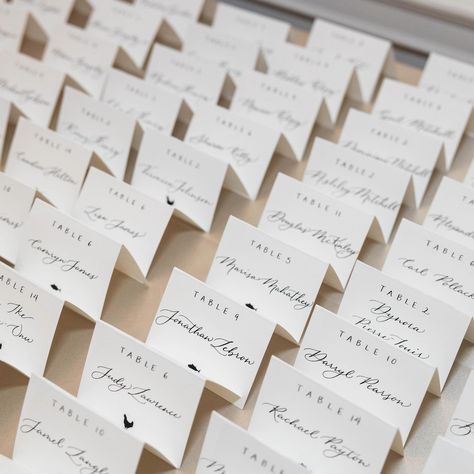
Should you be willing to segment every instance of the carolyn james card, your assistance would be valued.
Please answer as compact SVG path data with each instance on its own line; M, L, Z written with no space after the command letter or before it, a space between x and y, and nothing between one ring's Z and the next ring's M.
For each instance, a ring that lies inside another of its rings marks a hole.
M326 195L321 193L314 188L286 175L279 173L275 181L271 192L261 216L258 227L263 231L304 252L329 264L328 270L324 282L340 291L344 290L353 268L373 221L373 216Z
M256 311L276 324L276 332L294 343L298 344L329 265L271 236L251 225L230 215L210 268L206 281L212 287L238 302Z
M113 241L68 215L37 199L32 208L21 234L17 263L15 268L28 279L63 299L77 312L94 320L100 319L104 302L112 274L121 248L120 244Z
M147 338L147 343L155 347L163 353L205 377L207 387L230 402L243 409L266 350L275 328L274 324L251 309L232 300L179 269L174 268L162 298L155 318Z
M378 418L369 411L365 411L347 399L342 397L288 364L273 356L264 378L248 428L249 432L278 452L286 456L315 473L336 474L380 474L396 433L396 428Z
M304 175L303 182L315 187L319 191L369 214L374 217L368 236L373 239L386 244L391 236L403 201L407 193L410 177L400 170L395 170L382 163L370 161L356 153L324 139L317 137L314 142Z
M463 448L457 445L451 441L441 436L438 436L423 470L423 474L444 474L448 472L454 472L457 474L472 474L474 462L474 453Z
M14 447L13 460L19 464L35 472L47 472L53 474L83 474L102 473L131 474L135 473L143 448L143 443L123 431L81 403L74 397L46 379L32 375L25 396Z
M141 144L135 166L131 184L141 191L171 207L177 216L208 232L211 228L215 212L228 166L224 161L202 152L176 138L152 131L146 131Z
M398 428L392 449L401 454L434 373L434 368L393 347L393 346L325 309L318 306L315 310L303 338L294 366L339 395L348 399L357 406L371 413L387 423Z
M445 303L397 280L359 261L355 266L338 310L338 315L370 334L374 335L425 363L435 368L435 372L429 388L432 393L440 396L449 374L470 322L470 317Z
M78 400L95 410L115 425L142 441L164 460L178 468L181 464L189 435L204 388L205 380L197 373L168 359L139 341L103 322L97 322L95 327L81 379L78 394Z

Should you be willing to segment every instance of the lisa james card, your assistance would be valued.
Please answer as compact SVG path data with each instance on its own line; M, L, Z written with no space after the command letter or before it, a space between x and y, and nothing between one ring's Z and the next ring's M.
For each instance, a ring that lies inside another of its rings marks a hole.
M426 463L422 474L444 474L448 472L454 472L457 474L472 474L472 467L474 464L474 453L461 447L449 440L441 436L438 436Z
M78 400L96 411L115 425L142 441L161 457L175 467L180 467L187 442L204 386L205 381L197 373L166 358L139 341L103 322L97 322L87 356L78 393Z
M147 343L159 350L164 354L206 377L206 386L219 395L232 402L239 408L243 408L275 327L274 323L262 317L251 309L232 300L191 276L175 268L170 277L148 336Z
M271 236L251 225L234 217L230 216L213 260L206 280L209 285L232 299L243 304L277 324L276 332L294 343L298 343L310 314L327 270L327 264Z

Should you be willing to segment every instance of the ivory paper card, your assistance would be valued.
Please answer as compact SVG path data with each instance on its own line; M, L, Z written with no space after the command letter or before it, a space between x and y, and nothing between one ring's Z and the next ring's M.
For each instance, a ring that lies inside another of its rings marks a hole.
M69 139L94 152L108 170L120 179L124 177L136 124L135 119L100 102L70 87L66 86L58 119L57 131Z
M193 277L176 268L172 272L146 342L155 347L168 356L202 375L207 381L207 387L240 408L244 407L247 398L275 327L273 323L257 314L252 310L231 300Z
M211 228L222 187L227 170L227 163L200 151L176 138L152 131L147 131L144 135L138 154L132 179L132 185L143 192L172 207L178 216L208 232Z
M434 372L433 368L390 345L321 307L316 307L306 331L295 363L295 367L336 393L347 398L356 405L396 428L397 432L393 449L401 454Z
M455 444L443 437L438 436L423 470L423 474L444 474L447 472L454 472L457 474L472 474L472 467L474 464L474 453L463 448Z
M43 374L47 361L50 348L63 305L63 301L38 287L4 264L0 263L0 360L16 368L29 377L30 373Z
M32 375L27 390L20 418L14 448L13 459L33 472L48 472L52 474L62 474L66 472L71 474L102 473L133 474L136 470L143 448L143 443L118 428L82 404L74 397L46 379Z
M378 418L373 414L358 407L279 359L273 356L268 367L252 416L249 427L249 432L277 451L285 455L314 472L322 472L330 474L363 473L380 473L395 436L396 429Z
M31 12L38 20L45 31L51 31L57 24L66 24L73 10L76 0L14 0L15 5L21 6Z
M32 473L28 471L21 466L14 462L8 458L0 455L0 467L2 471L2 473L7 474L32 474Z
M21 236L19 255L15 268L28 279L53 293L70 304L76 311L94 320L100 319L104 302L114 267L120 251L120 245L85 225L40 200L36 200L29 215Z
M469 316L460 312L443 302L388 276L372 267L357 261L338 310L338 315L365 331L376 336L435 369L434 375L429 390L439 396L443 389L470 322Z
M97 322L87 356L78 393L78 400L95 410L111 422L150 446L155 453L176 467L180 465L204 386L204 379L188 369L169 360L137 340L103 322Z
M234 217L230 216L218 247L207 278L207 283L218 291L256 311L277 325L276 332L293 342L298 344L324 278L327 270L327 264L289 245Z
M326 195L307 185L280 172L275 181L258 226L261 230L282 241L329 264L325 282L340 291L344 290L373 220L372 216Z
M469 186L474 188L474 160L473 160L466 175L464 179L464 183Z
M238 78L236 90L230 107L232 111L249 119L274 129L281 133L278 152L301 162L310 136L319 113L322 102L322 96L272 76L255 71L247 71Z
M3 156L3 148L6 135L11 115L12 108L11 103L6 100L0 98L0 156Z
M275 130L255 122L239 114L219 106L201 104L195 108L193 117L186 134L185 142L200 151L218 158L229 165L225 183L225 187L252 200L256 199L279 139L279 133Z
M15 52L19 52L25 35L27 30L28 21L33 21L27 11L17 5L5 3L0 3L0 49Z

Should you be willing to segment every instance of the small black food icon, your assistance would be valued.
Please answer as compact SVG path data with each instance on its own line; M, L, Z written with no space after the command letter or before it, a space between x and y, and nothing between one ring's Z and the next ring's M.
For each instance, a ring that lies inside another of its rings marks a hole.
M55 284L53 283L50 285L53 290L61 292L60 291L62 290Z
M252 310L257 311L257 308L255 307L250 303L246 303L245 306Z
M168 196L166 196L166 201L168 205L174 205L175 202L176 201Z
M197 372L201 372L200 371L195 365L191 363L192 364L188 364L188 368L189 368Z
M127 418L126 414L124 414L123 421L123 422L125 429L128 429L133 427L134 426L134 422L133 421L129 422Z

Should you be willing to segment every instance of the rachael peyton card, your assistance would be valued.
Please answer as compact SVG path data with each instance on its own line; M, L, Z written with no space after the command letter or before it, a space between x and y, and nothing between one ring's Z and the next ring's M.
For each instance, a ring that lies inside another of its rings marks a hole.
M195 225L208 232L211 227L228 166L224 161L202 152L178 139L153 131L146 131L143 137L138 154L131 183L137 189L170 206L179 217Z
M187 442L204 386L205 380L197 373L168 359L139 341L103 322L97 322L95 327L81 379L78 394L78 400L96 411L115 425L142 441L161 457L175 467L180 467Z
M7 474L34 474L25 468L17 463L16 463L10 459L4 456L0 455L0 468L2 473Z
M406 127L416 132L442 141L443 145L443 158L441 162L445 172L451 168L473 107L463 102L454 100L443 94L436 94L415 86L389 79L384 79L372 111L372 115L393 124Z
M258 226L261 230L282 241L329 264L325 282L340 291L344 289L373 221L373 216L318 191L312 187L286 175L279 173L275 181Z
M219 106L200 104L195 108L192 120L188 127L184 141L191 146L202 152L215 157L230 166L223 186L252 200L256 199L271 160L276 149L279 139L278 131L254 121L238 113Z
M81 403L74 397L46 379L33 375L29 382L20 418L14 447L13 460L35 472L48 472L52 474L61 474L66 472L71 474L102 473L134 474L143 450L143 443L114 425Z
M434 373L434 368L393 347L393 346L325 309L318 306L315 310L303 338L294 366L326 387L389 424L397 428L393 449L401 454Z
M393 169L385 164L374 161L367 161L366 157L321 138L317 137L314 142L304 176L303 181L314 187L319 191L371 215L374 219L368 236L382 243L387 243L391 236L403 201L407 193L410 177L402 171Z
M431 179L435 166L442 157L442 142L437 139L417 133L417 132L381 119L373 115L351 108L347 116L339 140L340 145L360 155L362 158L380 162L406 173L410 176L409 192L405 200L409 206L419 208L422 202Z
M199 373L206 379L206 386L219 395L232 402L239 408L243 408L276 325L253 310L232 300L179 269L174 268L162 298L146 342L164 354Z
M363 473L379 474L382 469L396 433L396 428L381 420L369 411L364 410L353 403L279 359L273 355L266 373L252 415L248 431L276 451L286 456L315 473L322 472L330 474Z
M67 23L76 3L76 0L14 0L14 4L19 6L31 12L38 20L44 30L49 32L57 25Z
M465 246L441 235L434 231L403 218L384 262L383 272L440 300L473 318L474 312L474 248ZM466 338L470 341L474 341L474 320L472 320Z
M230 110L247 118L278 131L281 135L277 151L284 155L299 161L303 159L304 153L322 104L322 94L314 93L296 85L292 84L270 75L255 71L246 70L236 81L237 87L231 103Z
M74 206L71 215L91 228L124 247L123 251L129 254L125 257L122 253L117 263L117 269L142 282L145 280L158 247L172 214L172 208L141 192L132 186L118 179L95 168L90 168L79 197Z
M28 279L53 293L71 305L76 311L94 320L100 319L104 302L110 281L120 250L120 245L70 216L37 199L32 208L21 234L18 256L15 268Z
M43 374L52 342L63 305L63 301L50 293L40 288L6 265L0 262L0 360L14 367L29 377L32 373Z
M284 451L278 451L273 449L259 439L253 436L246 430L228 420L217 412L213 411L208 426L206 434L197 465L196 474L205 474L219 472L224 472L228 474L264 474L270 472L288 474L309 474L308 470L285 455Z
M212 287L236 301L252 309L277 324L276 332L284 337L297 344L301 338L304 328L313 308L318 293L327 271L327 264L278 239L271 236L253 226L234 217L230 216L211 265L206 281Z
M443 389L470 322L470 317L445 303L391 277L378 270L358 261L355 266L339 307L338 315L370 334L374 335L435 369L429 390L439 396Z
M61 134L89 150L93 151L102 162L105 168L120 179L124 177L128 161L129 154L135 130L136 122L134 118L114 109L99 101L94 99L89 96L70 87L66 87L64 92L56 129Z
M426 463L422 474L444 474L447 472L454 472L457 474L472 474L472 468L474 464L474 453L461 447L442 436L438 436Z

